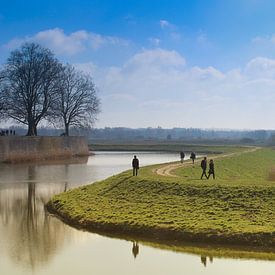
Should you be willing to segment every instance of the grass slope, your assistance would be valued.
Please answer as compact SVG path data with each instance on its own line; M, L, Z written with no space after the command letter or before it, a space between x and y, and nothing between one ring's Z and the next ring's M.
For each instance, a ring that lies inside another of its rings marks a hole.
M261 149L256 151L215 160L217 180L199 180L201 171L199 165L193 167L181 167L173 172L179 177L167 177L159 176L152 172L157 166L149 166L140 169L140 175L136 177L131 177L131 171L127 171L97 183L79 188L57 195L48 203L47 208L52 212L57 214L67 222L78 227L100 232L113 233L120 235L129 234L133 236L144 237L154 240L190 241L231 245L246 245L258 247L263 247L267 251L274 251L275 243L275 182L268 179L269 173L275 165L275 151L268 149Z
M199 154L218 154L226 152L239 151L243 150L246 146L234 146L214 145L208 146L210 145L202 145L186 144L182 142L156 141L131 141L133 142L121 140L123 141L116 141L118 142L113 141L97 143L89 143L89 149L93 151L151 151L174 152L178 152L183 151L187 153L193 151Z

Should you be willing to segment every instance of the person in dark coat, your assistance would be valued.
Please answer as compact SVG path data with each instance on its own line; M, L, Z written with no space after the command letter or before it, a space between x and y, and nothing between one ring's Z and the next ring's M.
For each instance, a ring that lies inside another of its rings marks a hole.
M182 151L181 150L180 155L181 163L183 163L185 156L184 152Z
M201 162L202 173L201 178L202 179L204 175L208 180L208 178L206 173L207 165L207 159L205 156L204 158Z
M137 157L135 156L137 155L135 155L132 161L133 175L133 176L137 176L139 167L139 161Z
M192 159L193 165L194 167L194 162L196 158L196 156L194 152L191 152L190 157L191 161Z
M212 159L211 159L209 163L209 167L208 178L207 176L208 180L211 174L213 177L214 180L215 178L214 163Z

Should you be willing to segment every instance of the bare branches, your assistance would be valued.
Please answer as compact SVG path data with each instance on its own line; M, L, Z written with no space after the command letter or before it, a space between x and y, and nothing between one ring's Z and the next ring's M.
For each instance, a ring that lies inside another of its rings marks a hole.
M2 80L1 83L1 88L0 99L4 114L7 118L11 118L28 125L28 135L37 135L37 126L40 121L48 115L50 107L58 91L58 87L62 66L54 57L51 51L40 46L40 45L33 43L26 43L19 49L12 52L11 53L0 76Z
M52 116L58 121L62 122L64 126L66 135L69 135L69 127L73 125L74 126L89 127L95 122L96 116L99 112L99 107L100 103L98 98L96 92L95 86L90 76L89 76L77 71L75 68L69 65L66 65L63 70L62 79L60 82L59 97L55 100L51 109L52 111Z
M69 126L75 126L90 127L94 122L99 111L99 100L96 94L95 86L90 76L84 74L79 72L73 67L69 65L64 66L56 59L51 51L34 43L27 43L22 45L19 49L12 52L0 74L0 115L5 118L10 118L29 127L27 135L37 135L37 126L41 120L45 119L49 121L61 122L64 126L66 135L69 135Z

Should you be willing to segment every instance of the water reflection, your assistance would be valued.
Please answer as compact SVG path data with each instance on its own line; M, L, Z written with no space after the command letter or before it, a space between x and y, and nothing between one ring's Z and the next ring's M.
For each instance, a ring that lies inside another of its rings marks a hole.
M68 176L69 172L69 168L68 164L65 164L64 167L65 180L64 183L64 191L65 193L68 189L68 185L69 181Z
M37 264L48 262L54 251L61 247L64 241L64 236L65 226L60 222L50 218L44 211L44 205L50 198L53 194L58 193L64 190L61 183L50 187L53 188L45 188L45 186L37 184L37 166L28 165L30 166L17 166L20 177L23 175L24 181L20 183L16 184L16 188L10 189L7 188L7 183L4 183L0 191L0 215L2 222L0 223L1 231L7 236L8 240L6 250L12 260L16 262L35 269ZM5 177L2 169L1 176Z
M134 241L133 240L132 253L134 257L135 259L139 253L139 247L138 242Z
M245 274L245 270L254 270L249 274L262 274L258 272L264 270L266 274L274 274L274 268L263 261L261 263L254 261L251 269L251 262L225 261L217 258L214 265L207 266L213 262L213 257L209 256L212 252L207 251L202 255L198 254L192 255L185 252L192 253L193 249L179 249L175 246L153 244L135 240L126 240L113 239L73 229L55 218L46 214L44 210L44 205L53 195L77 186L105 178L126 169L131 169L131 161L133 154L102 153L89 158L87 164L83 160L78 160L78 163L45 163L37 165L0 165L0 258L1 274L36 274L50 274L67 275L79 273L84 274L157 274L161 275L168 274L219 274L225 270L232 271L232 274ZM144 165L178 160L178 155L143 154L139 153L139 158ZM224 266L230 266L227 270ZM215 265L216 271L212 269Z
M208 258L210 263L213 263L213 257L211 256L208 257L204 255L201 255L201 262L204 266L205 268L207 265L207 258Z
M112 153L103 153L90 158L87 166L88 157L71 159L63 161L58 160L54 161L42 161L34 165L30 164L26 165L16 164L12 165L4 164L0 164L0 232L1 236L5 236L0 243L0 254L9 255L9 259L13 261L17 266L21 265L29 268L35 270L43 264L48 264L63 246L65 242L70 243L76 234L78 239L83 233L72 229L60 221L48 215L44 210L44 205L53 195L83 184L105 178L130 167L132 153L128 155L124 153L119 165L114 165L113 159L117 160L117 156ZM143 165L155 163L155 159L151 160L149 156L143 158ZM139 248L137 243L134 241L133 252L135 258L138 254ZM163 161L171 161L167 156L160 155L159 160Z

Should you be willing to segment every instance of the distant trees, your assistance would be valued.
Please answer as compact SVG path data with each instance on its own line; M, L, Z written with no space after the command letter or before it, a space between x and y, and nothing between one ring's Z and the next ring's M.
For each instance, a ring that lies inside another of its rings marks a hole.
M69 126L90 127L93 123L99 110L99 99L97 98L95 86L90 76L82 73L78 71L70 65L66 65L63 69L61 76L60 87L58 95L56 99L51 107L52 114L52 118L60 122L64 125L65 131L65 135L69 135Z
M99 101L91 78L78 72L71 66L64 66L56 59L51 51L35 43L24 43L19 50L12 51L3 69L0 73L0 110L3 117L7 119L12 119L28 126L27 136L37 135L37 126L43 120L59 120L64 122L65 131L68 136L70 125L91 125L99 111Z

